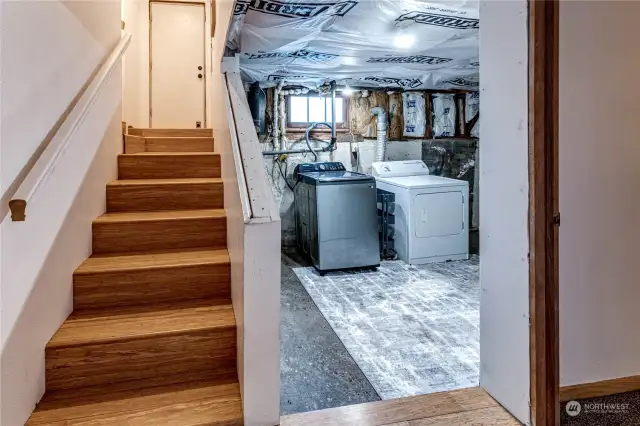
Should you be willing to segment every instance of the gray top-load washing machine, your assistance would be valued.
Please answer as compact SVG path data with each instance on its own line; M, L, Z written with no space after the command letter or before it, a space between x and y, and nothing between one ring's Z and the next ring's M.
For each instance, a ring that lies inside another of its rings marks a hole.
M377 267L380 263L376 185L375 179L369 175L347 171L342 163L336 162L298 164L294 172L294 177L297 182L294 189L297 242L301 250L308 255L316 269L322 274L331 270L362 267Z

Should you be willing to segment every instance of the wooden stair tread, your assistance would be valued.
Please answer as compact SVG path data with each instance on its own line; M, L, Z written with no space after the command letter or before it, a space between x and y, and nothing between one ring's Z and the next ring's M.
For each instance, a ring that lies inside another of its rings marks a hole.
M215 249L199 250L195 249L193 250L184 250L168 252L136 254L130 255L113 255L93 256L88 258L76 269L75 274L92 274L117 271L160 268L176 267L209 264L226 264L230 262L228 251L224 249Z
M66 320L47 345L48 349L91 344L102 344L119 341L125 341L151 337L164 336L216 329L235 329L235 319L233 309L230 304L215 305L211 303L203 304L192 303L186 306L164 305L159 308L147 307L112 308L108 310L85 311L75 312Z
M167 426L243 425L242 404L237 376L237 332L230 287L231 266L227 244L227 220L224 205L224 184L221 178L221 155L216 153L212 129L128 129L137 136L124 135L125 154L118 154L118 179L107 184L106 193L107 212L92 222L92 256L84 261L73 274L74 310L45 347L45 384L47 392L26 425Z
M121 179L112 181L107 184L107 186L118 186L141 185L163 185L186 184L203 184L218 183L222 184L223 182L222 178L166 178L162 179Z
M84 395L79 388L76 397L71 400L50 398L46 395L27 423L27 426L42 425L60 426L67 425L119 426L123 425L138 426L172 425L179 426L226 425L243 425L243 415L239 384L236 380L227 380L221 383L214 381L202 381L139 389L123 390L115 388L113 391L98 395Z
M149 221L181 220L188 219L215 218L221 218L226 216L224 209L200 209L198 210L171 210L161 211L139 212L118 212L106 213L96 219L93 223L117 223L126 222Z

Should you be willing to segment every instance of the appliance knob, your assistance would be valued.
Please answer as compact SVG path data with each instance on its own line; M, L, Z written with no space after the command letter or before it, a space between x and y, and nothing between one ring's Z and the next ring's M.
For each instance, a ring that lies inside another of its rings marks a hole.
M320 170L325 170L326 166L324 164L320 164L319 167Z

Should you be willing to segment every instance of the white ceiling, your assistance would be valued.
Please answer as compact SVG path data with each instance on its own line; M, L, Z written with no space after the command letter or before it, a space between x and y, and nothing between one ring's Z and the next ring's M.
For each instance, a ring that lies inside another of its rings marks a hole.
M245 80L251 82L259 81L264 87L273 86L284 80L287 84L314 87L332 80L355 87L380 87L410 89L477 89L479 65L478 49L479 35L478 0L439 1L431 2L420 0L317 0L304 1L290 0L237 0L235 11L227 42L230 51L240 54L241 71Z

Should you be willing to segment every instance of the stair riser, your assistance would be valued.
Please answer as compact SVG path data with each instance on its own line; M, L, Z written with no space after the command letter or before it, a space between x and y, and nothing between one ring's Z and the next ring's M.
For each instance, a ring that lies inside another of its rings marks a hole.
M146 152L214 152L214 142L213 138L201 137L179 138L146 137Z
M221 176L220 160L220 156L216 154L210 155L166 155L141 154L139 155L120 155L118 158L118 167L119 179L160 179L183 178L215 178Z
M183 374L163 376L158 376L154 378L146 378L141 381L131 381L115 383L108 386L101 385L61 390L54 393L48 393L46 399L48 403L56 401L69 401L67 405L72 406L77 401L79 396L84 399L99 399L102 395L117 394L125 398L133 393L140 395L150 392L159 387L178 386L187 384L191 382L200 382L204 380L213 380L223 383L233 382L237 381L237 370L235 365L217 368L215 371L208 371L204 373L199 371Z
M115 223L111 222L107 223L93 222L93 253L98 254L155 251L189 248L226 248L226 218L198 218L196 219L180 219L170 220L125 222Z
M133 154L145 152L214 152L214 141L212 137L185 137L181 138L169 137L146 137L127 135L125 138L125 154Z
M220 330L117 342L106 344L96 344L63 348L46 348L46 387L48 391L118 383L133 380L155 379L160 376L184 374L201 371L205 377L208 373L213 375L216 369L225 369L236 363L236 329Z
M212 137L213 133L212 129L142 129L132 128L128 130L128 134L140 136L170 137Z
M221 182L217 183L206 183L155 184L133 185L113 185L107 186L107 212L136 211L175 210L215 209L223 207L223 186Z
M229 264L210 264L204 265L145 269L116 272L89 274L74 274L74 309L97 308L103 308L119 306L138 306L159 303L189 300L230 300L230 268Z

